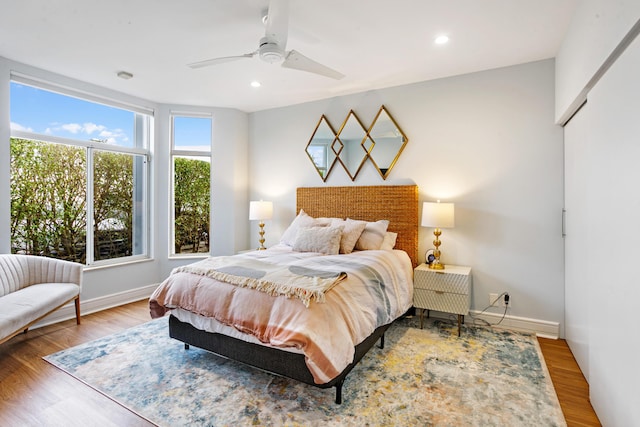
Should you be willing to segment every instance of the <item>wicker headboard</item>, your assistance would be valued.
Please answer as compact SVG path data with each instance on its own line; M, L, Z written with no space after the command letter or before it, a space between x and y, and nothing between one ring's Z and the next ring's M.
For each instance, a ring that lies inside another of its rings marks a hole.
M314 217L335 217L371 221L386 219L391 221L387 230L398 233L395 249L405 250L410 257L414 267L418 265L418 188L415 184L401 186L355 186L333 187L301 187L297 189L296 214L302 209L308 214Z

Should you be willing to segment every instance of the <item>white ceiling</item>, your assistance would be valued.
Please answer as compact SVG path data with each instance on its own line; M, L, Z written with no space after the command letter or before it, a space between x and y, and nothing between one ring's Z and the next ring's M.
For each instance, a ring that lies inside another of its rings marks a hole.
M190 69L186 64L215 57L244 54L255 50L264 32L261 16L269 0L0 0L0 56L19 62L160 103L228 107L250 112L359 92L555 57L579 0L291 0L287 49L293 49L346 75L339 81L266 63L256 57L200 69ZM435 45L432 40L441 32L450 35L450 42L444 46ZM133 73L134 79L124 80L115 75L122 70ZM263 85L256 89L249 86L254 79Z

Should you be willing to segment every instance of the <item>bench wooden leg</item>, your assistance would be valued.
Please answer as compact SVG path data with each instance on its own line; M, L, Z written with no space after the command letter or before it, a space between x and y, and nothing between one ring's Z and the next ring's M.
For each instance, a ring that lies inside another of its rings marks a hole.
M80 314L80 302L79 295L75 300L75 304L76 320L78 325L82 324L81 323Z

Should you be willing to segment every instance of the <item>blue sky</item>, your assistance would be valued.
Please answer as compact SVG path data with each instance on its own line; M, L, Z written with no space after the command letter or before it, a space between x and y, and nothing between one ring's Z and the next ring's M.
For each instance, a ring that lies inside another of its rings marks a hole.
M174 117L174 135L175 145L177 149L188 149L200 151L210 151L211 131L211 118L185 117Z
M132 112L85 101L51 92L12 82L10 99L11 123L12 129L24 130L37 133L83 140L98 139L114 145L133 146L133 134L134 116Z
M12 82L10 100L11 130L20 130L86 141L99 140L105 143L128 147L133 147L134 112L90 102L21 84ZM179 117L176 122L176 148L209 151L211 138L211 119Z

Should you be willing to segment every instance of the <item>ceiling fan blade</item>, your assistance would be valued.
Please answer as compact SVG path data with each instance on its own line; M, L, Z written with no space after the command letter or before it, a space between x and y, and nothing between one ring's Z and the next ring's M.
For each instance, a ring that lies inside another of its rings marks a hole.
M289 4L289 0L271 0L268 8L266 24L265 37L271 38L275 38L282 50L286 49L288 34Z
M287 55L285 60L282 64L282 67L305 71L312 73L339 80L346 76L334 70L307 57L292 49Z
M204 67L211 66L234 61L246 58L251 58L258 52L256 51L252 52L241 55L222 57L206 60L188 64L188 66L195 69Z

